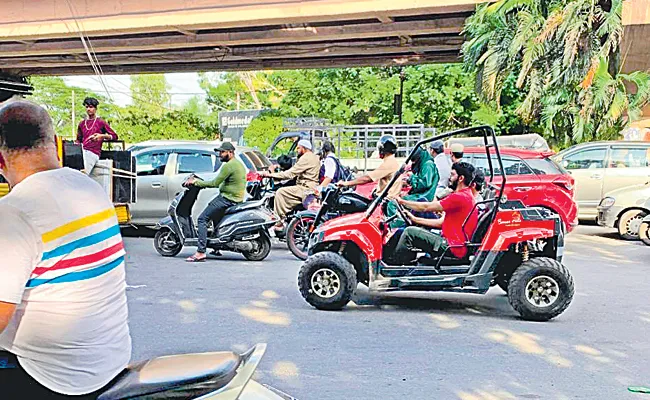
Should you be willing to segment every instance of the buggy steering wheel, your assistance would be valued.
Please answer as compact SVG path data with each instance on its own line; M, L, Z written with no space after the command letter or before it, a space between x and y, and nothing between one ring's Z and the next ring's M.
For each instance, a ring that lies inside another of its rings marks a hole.
M389 200L394 203L396 206L397 213L398 213L400 217L408 227L413 225L413 221L407 216L405 208L396 200L394 199Z

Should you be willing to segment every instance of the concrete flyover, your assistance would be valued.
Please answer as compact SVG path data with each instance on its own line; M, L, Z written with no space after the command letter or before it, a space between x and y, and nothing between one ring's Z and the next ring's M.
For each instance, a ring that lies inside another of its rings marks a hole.
M359 66L374 65L378 66L457 61L463 40L461 33L465 18L471 14L479 0L193 0L129 1L125 0L3 0L0 25L0 72L16 75L65 75L94 73L87 56L87 49L94 52L104 73L128 73L215 70L237 70ZM650 69L649 41L650 0L627 0L624 17L628 32L625 37L626 64L637 69ZM82 42L80 31L87 40Z

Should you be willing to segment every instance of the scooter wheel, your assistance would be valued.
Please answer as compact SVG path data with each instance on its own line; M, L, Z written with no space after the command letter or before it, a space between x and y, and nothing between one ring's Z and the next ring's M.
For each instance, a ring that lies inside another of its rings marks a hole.
M642 242L646 245L650 246L650 222L642 222L640 226L639 232L639 236Z
M172 231L168 229L162 229L157 231L154 238L154 247L159 254L165 257L173 257L179 254L183 247L178 236Z
M255 244L254 250L242 253L247 260L252 261L261 261L265 259L269 254L271 250L271 243L269 238L267 235L261 234L260 237L254 240Z

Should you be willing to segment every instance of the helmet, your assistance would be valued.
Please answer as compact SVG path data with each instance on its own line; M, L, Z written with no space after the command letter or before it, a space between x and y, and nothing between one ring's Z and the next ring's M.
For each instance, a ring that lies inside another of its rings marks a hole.
M377 146L378 151L380 155L392 154L396 153L398 147L396 138L392 135L383 135L379 140Z
M322 144L320 151L320 154L329 153L335 153L335 148L333 144L329 141L324 141Z

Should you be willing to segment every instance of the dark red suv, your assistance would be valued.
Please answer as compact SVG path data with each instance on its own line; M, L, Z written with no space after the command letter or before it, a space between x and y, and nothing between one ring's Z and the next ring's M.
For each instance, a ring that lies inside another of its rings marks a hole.
M555 153L507 148L500 148L503 165L507 178L507 182L504 194L509 200L520 200L528 207L537 206L547 208L559 214L564 224L566 232L571 232L578 224L578 208L574 198L575 188L575 182L572 176L549 157ZM488 173L489 169L484 147L465 147L463 160ZM495 170L495 184L500 181L496 156L492 156Z

